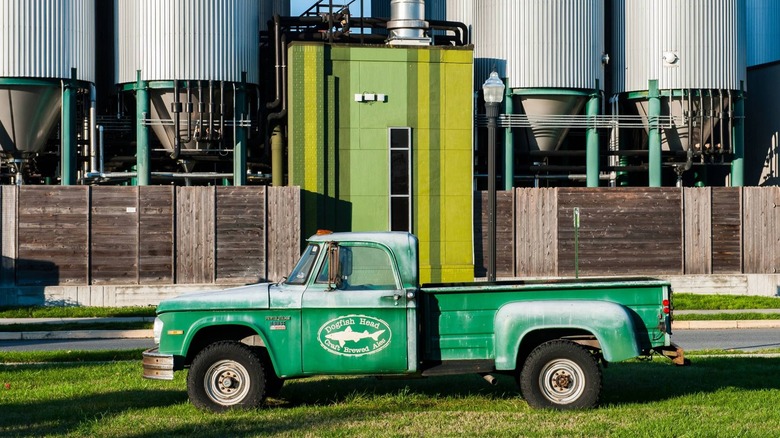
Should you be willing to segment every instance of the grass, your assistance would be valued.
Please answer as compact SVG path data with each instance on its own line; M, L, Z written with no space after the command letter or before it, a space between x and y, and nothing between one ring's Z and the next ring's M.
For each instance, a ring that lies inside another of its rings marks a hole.
M680 293L674 295L674 306L675 310L729 310L752 309L780 309L780 297L752 296L714 295L705 295Z
M726 313L704 314L674 314L674 321L700 321L707 320L711 321L716 320L776 320L780 319L780 313L772 313L768 314L760 313L752 313L747 312L743 313Z
M0 318L54 318L97 317L154 317L156 308L152 306L120 307L90 307L68 306L29 306L27 307L0 307Z
M739 350L725 350L721 349L715 350L701 350L685 351L685 357L705 356L718 356L749 355L780 355L780 348L769 348L771 349L749 350L751 351Z
M200 412L187 401L184 372L177 373L175 381L153 381L141 379L140 361L103 363L0 366L0 435L49 436L107 436L130 437L186 436L218 437L227 436L558 436L777 436L780 432L780 411L775 407L780 393L780 359L740 357L736 358L695 358L693 367L677 368L664 361L618 363L604 370L605 381L601 407L591 411L559 412L530 409L517 395L515 382L508 376L499 376L499 385L490 388L477 376L445 377L416 380L381 380L365 377L318 378L287 382L278 399L271 399L267 408L218 414Z
M143 349L135 349L133 350L92 350L86 351L82 350L34 351L4 351L0 352L0 359L4 364L45 363L84 362L103 362L118 361L141 360Z
M139 321L137 322L118 322L96 323L36 323L14 324L0 324L0 332L14 332L47 331L89 330L127 330L152 329L154 323Z

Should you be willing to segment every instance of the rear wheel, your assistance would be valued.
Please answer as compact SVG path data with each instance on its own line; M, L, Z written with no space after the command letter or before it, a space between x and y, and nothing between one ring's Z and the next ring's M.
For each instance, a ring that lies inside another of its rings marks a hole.
M188 376L187 386L190 400L197 407L214 411L222 411L233 408L247 408L258 407L263 403L266 393L266 377L262 362L246 345L232 341L216 342L207 347L196 356L192 363Z
M553 340L539 346L531 352L518 376L518 382L523 396L530 405L537 408L552 408L560 410L588 408L594 407L598 402L602 385L602 375L596 358L585 348L572 342L563 340Z

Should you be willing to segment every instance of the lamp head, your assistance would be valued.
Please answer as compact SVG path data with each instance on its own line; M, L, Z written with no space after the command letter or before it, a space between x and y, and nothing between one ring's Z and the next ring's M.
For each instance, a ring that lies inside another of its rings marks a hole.
M502 103L504 96L505 85L499 77L497 72L493 71L482 86L485 103Z

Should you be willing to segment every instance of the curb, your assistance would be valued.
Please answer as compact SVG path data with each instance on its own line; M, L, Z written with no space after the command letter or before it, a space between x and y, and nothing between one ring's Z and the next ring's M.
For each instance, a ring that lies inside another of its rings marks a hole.
M0 332L0 340L5 341L38 340L62 340L85 339L140 339L153 338L153 330L75 330L73 331L42 331L20 332Z
M780 320L713 320L711 321L674 321L672 324L672 330L696 330L719 329L757 329L780 328Z

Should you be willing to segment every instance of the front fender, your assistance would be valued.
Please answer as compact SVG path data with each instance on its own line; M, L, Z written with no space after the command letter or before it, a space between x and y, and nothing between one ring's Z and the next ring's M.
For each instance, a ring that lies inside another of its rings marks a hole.
M528 301L508 303L498 310L494 322L495 332L496 370L515 370L520 343L529 332L548 329L572 329L583 330L595 336L600 344L604 358L608 361L620 361L635 357L640 354L633 317L630 308L613 302L599 301L557 300L553 301Z
M266 335L263 331L257 324L256 317L251 315L223 314L211 314L198 316L190 320L190 314L183 313L175 319L165 322L164 330L168 333L163 334L160 346L160 351L186 357L193 341L195 337L202 329L228 325L237 326L244 326L255 332L260 338L267 345ZM174 333L167 332L169 328L177 328L180 330L173 330Z

